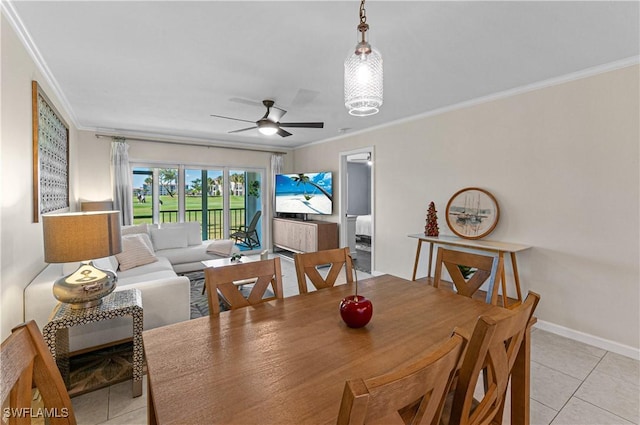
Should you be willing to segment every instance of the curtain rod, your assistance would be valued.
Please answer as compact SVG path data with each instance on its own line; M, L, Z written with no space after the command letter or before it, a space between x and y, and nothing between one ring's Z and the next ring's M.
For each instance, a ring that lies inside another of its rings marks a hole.
M203 147L207 147L223 149L241 150L277 154L286 155L288 152L278 151L274 151L266 149L251 148L245 147L235 147L220 145L209 145L201 143L178 141L160 140L154 139L120 136L111 135L96 133L94 137L99 138L124 139L124 140L148 142L190 146Z

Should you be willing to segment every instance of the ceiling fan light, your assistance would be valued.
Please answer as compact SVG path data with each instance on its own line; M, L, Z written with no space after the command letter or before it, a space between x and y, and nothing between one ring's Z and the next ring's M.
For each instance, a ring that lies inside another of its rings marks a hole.
M259 132L264 135L273 135L277 133L279 128L277 124L271 121L264 119L257 122Z

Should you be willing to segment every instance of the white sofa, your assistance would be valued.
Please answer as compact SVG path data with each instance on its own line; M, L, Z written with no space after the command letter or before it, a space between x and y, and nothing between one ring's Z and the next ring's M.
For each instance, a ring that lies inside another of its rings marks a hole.
M123 227L123 252L115 256L94 260L94 264L98 267L113 270L118 276L116 291L135 288L139 289L142 294L144 325L145 330L180 322L190 319L190 283L188 278L176 274L203 269L202 260L228 257L237 250L232 241L202 241L199 235L199 223L166 224L163 228L144 225ZM52 311L57 303L52 292L53 282L58 278L74 271L79 263L49 264L24 290L25 320L34 319L41 329L45 326ZM110 343L131 337L132 321L131 317L124 317L70 328L70 350L75 351ZM143 255L132 255L132 244L144 251ZM149 249L139 248L141 240ZM137 261L145 264L138 265Z

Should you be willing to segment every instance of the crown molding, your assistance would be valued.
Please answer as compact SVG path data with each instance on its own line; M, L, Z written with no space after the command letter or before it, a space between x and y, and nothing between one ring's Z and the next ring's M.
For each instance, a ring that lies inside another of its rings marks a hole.
M403 118L383 124L350 133L337 136L331 138L313 142L298 146L295 149L308 147L371 132L405 123L439 115L450 112L471 107L482 104L519 95L529 92L559 85L628 67L640 64L640 56L634 56L624 59L592 67L582 70L511 89L472 99L429 111L421 114Z
M59 84L48 67L46 63L14 7L12 0L5 0L0 2L1 9L7 19L43 77L47 84L53 92L53 96L49 94L49 98L53 97L58 100L60 108L66 113L73 125L77 128L79 127L77 118L68 100L61 89Z

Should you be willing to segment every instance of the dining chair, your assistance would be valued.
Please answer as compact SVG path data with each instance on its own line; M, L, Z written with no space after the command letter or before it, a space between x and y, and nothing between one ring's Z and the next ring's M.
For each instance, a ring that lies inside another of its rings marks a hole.
M209 309L210 315L218 315L220 311L219 297L232 310L276 299L283 299L282 276L280 258L276 258L260 261L255 261L219 267L209 267L204 269ZM247 298L242 294L240 286L248 286L247 279L255 280ZM273 294L267 292L270 286Z
M236 243L240 243L250 249L252 249L260 246L260 241L259 236L257 230L257 225L263 211L256 211L253 217L248 226L242 225L238 227L231 229L232 233L229 235L231 239L235 239Z
M444 398L447 394L465 345L465 339L456 333L426 355L407 367L368 379L351 379L346 382L337 421L337 425L358 425L376 423L385 424L396 423L417 424L421 423L430 424L438 423L442 410ZM412 409L405 409L410 405Z
M300 294L308 293L307 276L315 289L322 289L334 286L342 268L344 267L346 276L346 283L353 283L353 267L349 247L342 248L303 253L298 253L294 255L294 259L299 290ZM317 267L327 265L331 266L324 278L320 273Z
M502 420L507 389L515 362L527 331L540 298L538 294L530 291L522 304L510 310L513 314L498 320L488 315L479 317L468 343L458 374L455 389L447 404L443 418L443 423L461 425L501 424ZM480 401L473 398L479 376L484 371L484 393Z
M3 411L4 418L3 423L8 419L8 424L21 423L31 423L30 417L25 418L24 415L29 416L38 412L46 412L47 422L53 425L75 425L76 421L71 401L60 373L53 358L46 345L43 336L33 320L13 328L11 335L1 344L0 353L1 363L0 390L2 406L6 407ZM32 387L37 388L41 397L43 406L42 410L32 407ZM34 422L43 422L43 417L34 417Z
M449 274L458 294L468 297L472 297L484 283L488 281L487 292L485 299L486 302L494 305L498 305L498 288L503 267L503 259L497 256L495 257L448 249L439 246L436 261L435 275L433 282L433 287L439 287L441 282L442 276L443 265Z

